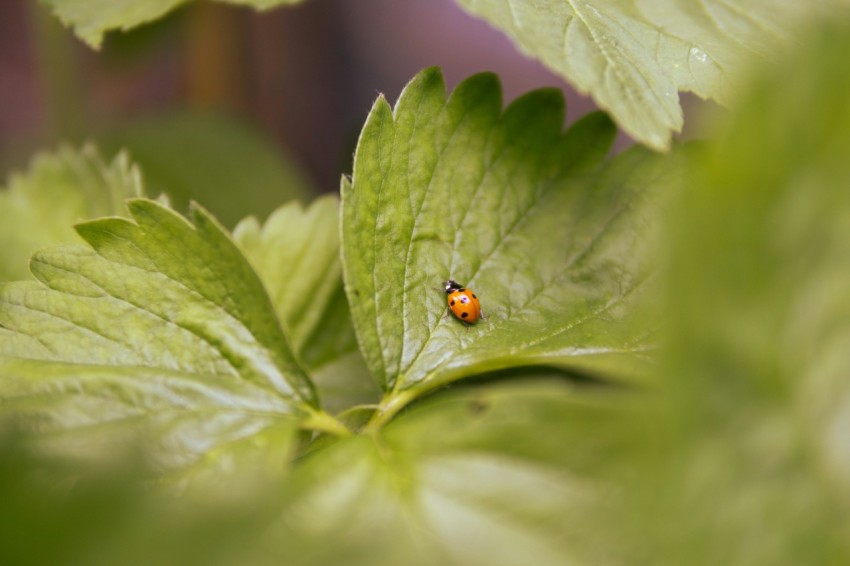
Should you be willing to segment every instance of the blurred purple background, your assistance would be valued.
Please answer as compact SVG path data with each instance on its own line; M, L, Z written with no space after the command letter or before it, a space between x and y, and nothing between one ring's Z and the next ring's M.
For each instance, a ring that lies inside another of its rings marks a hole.
M506 103L528 90L546 85L563 89L568 102L568 123L595 108L590 100L579 95L539 63L520 54L504 35L465 13L451 0L307 0L303 4L262 13L223 4L195 3L154 24L126 34L109 34L100 52L94 52L61 27L33 0L3 0L0 4L0 175L22 167L33 150L54 147L60 140L83 141L117 129L130 122L166 112L185 109L216 109L246 120L269 136L281 151L291 155L321 192L336 191L340 174L348 171L357 134L377 93L384 93L393 103L406 82L424 67L436 65L443 69L449 90L470 74L492 70L501 77ZM629 142L621 135L619 146Z

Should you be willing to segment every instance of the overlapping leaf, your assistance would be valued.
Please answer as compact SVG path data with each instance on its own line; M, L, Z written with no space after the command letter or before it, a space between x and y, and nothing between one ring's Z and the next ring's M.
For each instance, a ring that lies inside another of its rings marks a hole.
M753 53L770 60L780 44L788 40L799 21L815 12L826 14L848 4L843 0L804 4L790 0L752 2L745 0L638 0L609 0L590 2L586 0L458 0L463 7L503 30L523 49L560 74L581 91L588 92L600 107L609 111L623 129L642 143L660 149L669 147L671 132L680 131L683 120L677 92L687 91L725 103L729 102Z
M546 363L562 364L580 371L634 374L652 346L653 319L640 310L653 273L649 253L653 245L656 207L651 191L669 185L655 157L642 150L629 151L604 166L600 165L613 136L613 127L602 114L588 116L562 135L563 100L559 92L543 89L520 98L502 113L499 85L492 75L478 75L460 85L447 102L440 73L431 69L419 75L405 90L393 112L382 98L376 103L362 133L355 158L353 181L343 183L343 262L348 296L358 337L371 370L386 389L431 388L465 375L513 366ZM439 284L450 277L476 290L487 318L470 328L444 315L447 303Z
M100 46L105 33L114 30L127 30L155 20L181 6L188 4L192 0L43 0L65 25L72 27L78 36L95 48ZM282 5L298 3L302 0L219 0L226 3L249 6L260 10Z
M292 427L297 416L310 412L316 401L312 385L291 352L267 294L245 258L214 219L197 206L192 209L191 222L153 201L137 199L127 205L134 220L107 218L78 225L77 231L92 247L52 247L34 255L31 266L38 282L4 283L0 289L0 353L4 358L0 394L4 411L18 417L31 413L55 431L101 427L107 435L134 421L157 430L165 457L196 454L277 425ZM167 441L171 429L181 440Z
M400 564L467 563L512 564L528 562L553 564L572 563L582 556L590 514L611 486L594 472L618 457L620 427L623 418L618 399L601 392L578 391L561 381L529 377L521 381L438 394L388 425L380 437L354 437L309 456L288 481L281 529L272 532L273 540L287 540L287 548L311 565L344 561L349 564ZM548 433L538 433L544 421ZM332 538L334 545L321 543Z
M120 154L110 163L105 163L93 146L86 146L80 152L66 147L52 153L40 154L34 158L26 174L12 175L6 188L0 191L0 265L0 281L22 279L29 276L28 263L31 254L39 248L60 243L73 243L81 241L71 228L75 222L106 215L126 214L124 198L143 196L140 174L124 154Z
M294 348L313 371L313 376L320 390L323 406L335 410L341 410L362 402L375 401L376 391L357 347L347 302L343 291L339 255L339 203L336 197L322 197L305 209L295 201L276 210L262 227L254 218L245 219L234 230L234 239L252 263L263 281Z
M300 352L325 316L333 295L341 285L341 268L339 257L338 200L332 197L325 197L317 200L305 210L297 201L278 208L261 227L254 217L242 221L234 231L234 239L255 266L260 277L265 283L271 299L281 319L287 324L289 336L296 350Z

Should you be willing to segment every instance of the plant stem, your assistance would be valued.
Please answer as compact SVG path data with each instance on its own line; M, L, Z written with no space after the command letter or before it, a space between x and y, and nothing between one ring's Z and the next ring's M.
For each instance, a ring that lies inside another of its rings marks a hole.
M378 431L398 413L402 409L419 396L420 392L416 392L411 389L399 391L393 391L387 394L381 401L375 413L365 428L365 432L370 433L374 433Z
M351 432L348 428L337 419L331 415L321 410L316 410L309 413L309 417L301 424L302 428L308 429L328 434L342 438L350 436Z

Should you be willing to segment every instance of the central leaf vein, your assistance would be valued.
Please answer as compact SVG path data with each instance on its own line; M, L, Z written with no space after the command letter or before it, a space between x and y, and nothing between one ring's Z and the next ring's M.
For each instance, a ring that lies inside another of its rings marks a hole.
M476 269L469 278L472 283L479 272L480 272L485 263L491 259L499 248L509 239L515 229L526 219L548 191L555 183L551 182L540 182L543 188L537 192L535 197L510 226L507 231L494 248L488 254L484 261ZM413 366L416 361L427 348L434 336L434 332L441 322L439 319L434 327L429 329L429 334L416 356L411 361L407 369ZM454 355L449 352L449 356Z
M425 202L431 192L434 178L445 153L458 131L463 120L459 120L452 132L440 150L434 165L430 170L427 184L424 189L416 211L413 215L413 222L406 251L402 279L402 322L403 336L407 336L408 330L407 300L408 282L408 273L410 258L416 238L420 218ZM400 370L403 361L405 342L402 338L399 345L398 357ZM417 112L409 139L414 139L419 121L419 112ZM422 105L426 98L424 91L420 97L418 109ZM404 175L408 185L408 193L410 193L410 180L409 175ZM412 168L409 167L411 152L407 151L408 171ZM446 111L443 107L441 114ZM411 213L414 210L411 204Z

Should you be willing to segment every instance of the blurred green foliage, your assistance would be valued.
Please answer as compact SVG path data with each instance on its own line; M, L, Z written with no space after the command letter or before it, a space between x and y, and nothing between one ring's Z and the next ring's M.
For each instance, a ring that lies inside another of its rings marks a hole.
M105 33L114 30L127 30L159 19L175 9L191 2L191 0L110 0L106 2L92 2L88 0L42 0L63 23L73 28L77 35L94 48L99 47ZM303 0L217 0L224 3L249 6L260 10L288 4L295 4Z
M26 174L13 174L4 189L0 191L0 239L3 243L0 253L0 281L22 279L29 276L28 263L30 256L37 250L48 245L80 242L71 225L77 222L97 216L126 214L124 199L142 195L142 185L138 168L134 167L123 153L109 163L105 162L93 146L87 146L80 152L66 146L53 153L41 153L33 158Z
M824 0L804 5L793 0L778 0L709 2L699 5L679 0L644 0L636 3L623 0L601 0L589 6L579 2L542 2L534 0L457 0L461 7L503 31L524 52L536 58L581 91L589 93L600 108L610 112L617 124L635 139L658 150L669 149L672 134L682 130L683 116L678 93L685 90L726 105L734 99L740 77L753 55L772 62L777 49L794 41L800 23L814 17L827 17L847 7L847 0ZM117 29L128 30L156 20L186 4L189 0L113 0L107 3L95 3L85 0L43 0L46 5L83 40L97 49L105 33ZM260 10L299 3L303 0L217 0L221 2L249 6Z
M189 478L161 477L144 428L95 466L80 453L61 461L49 446L63 445L63 427L57 416L83 422L92 438L109 427L113 412L75 404L87 395L161 416L151 398L192 415L192 399L207 398L220 409L256 401L264 377L278 375L296 389L312 382L296 348L322 334L311 317L288 319L292 306L274 303L290 291L274 279L329 276L314 299L342 336L349 309L337 286L339 266L327 259L338 242L316 226L317 242L304 240L305 218L334 216L334 206L290 207L264 226L241 225L238 248L214 220L196 207L191 224L151 200L132 203L135 222L113 218L83 224L82 233L96 249L63 254L45 250L34 282L3 284L0 306L0 426L10 432L0 447L0 563L777 564L850 563L850 23L812 27L792 50L783 51L781 65L760 72L714 140L655 157L638 150L602 161L591 136L566 147L597 156L584 172L563 177L565 138L541 117L554 115L550 93L531 94L503 113L491 79L472 79L445 101L434 72L423 74L409 88L393 114L379 100L361 138L354 178L343 183L341 254L358 344L380 386L406 373L375 369L395 365L422 343L407 316L446 329L439 353L450 362L475 351L478 332L487 333L487 320L468 330L452 319L443 321L444 295L424 285L455 274L428 271L458 265L461 270L500 245L496 234L517 232L547 253L545 236L582 234L589 201L623 221L614 246L588 236L588 270L565 271L578 305L595 312L582 284L618 292L637 263L659 309L619 300L615 314L591 325L572 344L657 334L659 318L665 322L651 353L651 385L618 385L610 368L581 377L553 368L518 366L484 378L433 390L407 387L397 406L381 406L366 434L358 428L375 408L344 387L333 401L348 412L318 417L286 394L260 396L303 411L284 430L265 429L230 443L224 423L196 413L188 444L201 455ZM571 298L559 293L541 312L524 312L514 298L543 296L565 263L550 258L535 262L534 247L522 242L481 285L481 302L494 307L492 323L516 323L502 354L528 362L523 353L528 333L567 329L581 324L560 311ZM120 335L121 316L99 316L92 303L154 314L151 334L126 345L135 352L130 364L113 343L94 351L84 345ZM221 352L230 365L207 364L212 376L193 375L193 394L156 382L202 352ZM541 208L521 199L550 189L585 197ZM288 253L316 243L314 262L285 261L272 252L277 239ZM191 340L173 352L155 343L165 327ZM78 375L71 361L114 353ZM362 364L342 365L334 379L362 377ZM647 196L637 204L616 198L623 190ZM245 414L258 420L270 415L256 402ZM92 383L112 370L125 382ZM50 380L70 376L77 386L61 389ZM454 378L493 368L486 361ZM465 198L460 207L450 207L453 189ZM72 326L56 332L60 312ZM618 166L647 159L653 167ZM420 253L423 243L445 251ZM193 325L192 309L207 307Z
M186 211L191 200L203 203L222 222L230 228L248 215L263 217L283 203L295 199L306 199L315 193L298 168L269 140L241 120L217 113L181 112L142 120L100 137L99 144L109 152L126 151L142 170L147 194L155 196L165 192L177 210Z

